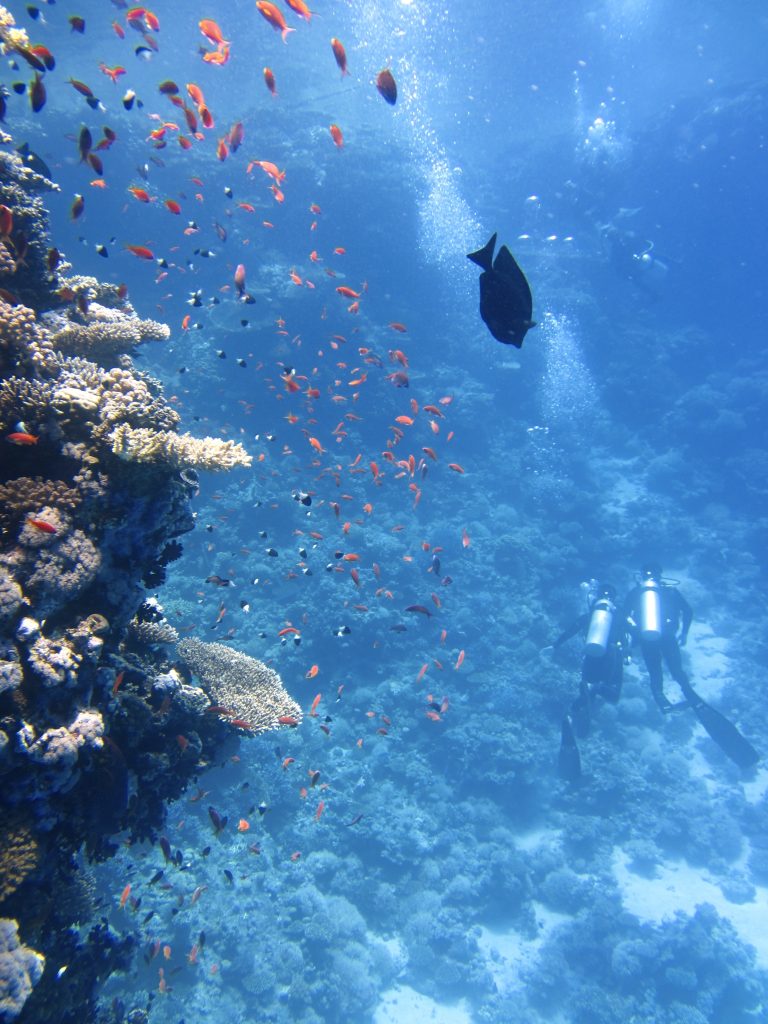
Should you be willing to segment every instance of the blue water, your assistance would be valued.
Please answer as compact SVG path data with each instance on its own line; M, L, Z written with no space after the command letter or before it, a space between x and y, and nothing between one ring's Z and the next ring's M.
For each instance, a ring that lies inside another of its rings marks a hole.
M10 96L7 127L46 160L61 191L50 199L52 237L79 273L126 285L138 314L170 324L171 341L143 346L135 363L161 380L190 432L240 440L255 458L252 469L203 477L194 531L157 597L180 633L223 642L272 664L305 712L320 693L319 711L296 730L234 741L225 762L200 774L201 800L191 791L170 807L166 832L187 866L148 886L164 859L158 846L131 847L92 871L114 929L138 934L142 948L131 975L110 978L104 995L161 1022L612 1022L737 1024L768 1019L768 840L764 769L740 771L687 712L662 718L653 704L640 654L626 671L622 701L596 710L578 786L557 776L561 719L579 689L579 640L552 654L540 652L584 608L581 581L606 577L626 594L644 557L656 557L690 600L696 616L685 654L694 685L761 751L768 750L765 668L766 327L768 23L764 4L625 2L319 2L310 25L282 7L292 32L284 44L251 3L156 2L158 52L145 62L117 5L80 3L86 34L71 34L61 0L35 24L16 3L16 20L57 56L44 110L33 116L26 97ZM511 249L533 288L535 327L519 351L494 342L479 317L477 269L464 258L496 232ZM165 119L187 128L157 84L197 82L216 123L185 152L169 127L163 149L147 138ZM118 139L104 155L104 190L78 157L76 139L83 124L99 139L106 123ZM216 16L232 53L223 67L202 62L198 20ZM215 145L238 120L245 128L242 148L219 162ZM387 107L373 85L385 65L398 80L398 105ZM279 204L267 176L249 160L270 160L286 171ZM67 78L86 81L107 109L92 112ZM236 301L232 276L242 262L253 305ZM126 881L143 903L135 914L116 909ZM345 43L350 74L341 78L329 39ZM222 836L213 837L207 806L230 818ZM98 62L127 68L115 86L98 70ZM360 293L358 313L335 290L340 284ZM75 192L86 197L82 219L68 217ZM280 378L288 365L302 384L294 395ZM301 645L277 637L286 624L301 629ZM137 260L124 245L149 246L155 260ZM120 100L129 87L144 103L126 112ZM265 64L276 73L277 98L263 84ZM127 187L145 187L154 201L140 204ZM293 490L313 492L310 509L292 499ZM203 581L214 573L233 582L224 589ZM344 148L333 145L330 124L342 128ZM387 378L406 370L408 389ZM171 991L158 992L160 965Z

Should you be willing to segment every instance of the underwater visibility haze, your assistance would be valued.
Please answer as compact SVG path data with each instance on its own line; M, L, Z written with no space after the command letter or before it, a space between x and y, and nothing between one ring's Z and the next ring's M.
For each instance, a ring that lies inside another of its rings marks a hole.
M767 484L768 16L764 3L548 0L533 4L420 0L232 0L228 3L37 0L0 9L0 1023L93 1024L754 1024L768 1020L768 905Z

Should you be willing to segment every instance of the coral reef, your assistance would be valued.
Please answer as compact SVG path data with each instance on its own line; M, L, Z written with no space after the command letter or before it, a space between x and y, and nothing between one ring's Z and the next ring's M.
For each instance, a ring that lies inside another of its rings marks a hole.
M214 704L225 707L233 718L247 724L249 731L258 733L288 725L297 725L302 717L301 709L286 691L278 674L260 661L221 644L204 642L193 638L187 638L178 644L178 653L199 677ZM290 720L281 722L281 718Z

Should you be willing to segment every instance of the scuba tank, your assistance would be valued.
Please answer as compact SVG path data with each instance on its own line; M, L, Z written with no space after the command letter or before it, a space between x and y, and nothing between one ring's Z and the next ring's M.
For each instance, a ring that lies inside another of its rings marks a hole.
M640 582L639 615L639 625L641 640L647 642L657 642L661 639L662 631L661 596L661 583L650 575L646 575Z
M590 657L600 657L606 653L611 629L615 606L607 596L603 596L594 601L586 637L585 654Z

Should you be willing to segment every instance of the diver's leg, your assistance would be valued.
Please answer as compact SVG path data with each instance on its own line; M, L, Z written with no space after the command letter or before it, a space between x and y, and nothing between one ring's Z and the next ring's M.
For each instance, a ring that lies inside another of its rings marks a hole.
M652 642L642 641L641 646L644 659L649 675L651 692L655 701L662 712L668 712L673 707L663 692L663 674L661 646L659 642Z
M577 743L570 716L565 716L562 721L561 732L561 742L558 760L558 770L561 778L569 782L575 783L581 778L581 761Z
M582 664L582 671L579 696L572 704L570 715L576 735L580 738L585 738L589 734L591 722L591 707L593 698L596 692L600 677L600 668L603 658L584 657Z
M662 636L661 644L663 655L671 676L678 684L686 699L693 708L702 702L693 690L690 684L689 678L683 667L681 652L677 640L673 634Z
M620 697L623 679L623 657L621 648L613 644L607 651L602 661L601 684L599 690L599 695L608 702L613 704L617 703Z

